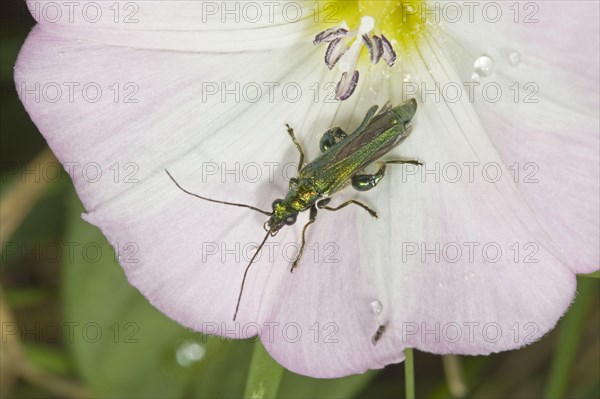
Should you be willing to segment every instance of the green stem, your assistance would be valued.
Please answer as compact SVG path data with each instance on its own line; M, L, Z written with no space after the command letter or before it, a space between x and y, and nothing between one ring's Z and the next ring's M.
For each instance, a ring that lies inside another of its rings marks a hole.
M578 281L578 293L577 298L560 324L556 344L555 354L552 363L545 391L545 398L560 398L565 397L572 369L579 346L583 329L590 306L594 303L592 299L597 288L596 284L597 280L581 278Z
M404 365L405 363L405 397L408 399L414 399L415 397L414 367L414 363L413 348L408 348L404 350L405 358Z
M464 373L460 357L456 355L444 355L442 359L444 369L448 388L453 398L462 398L466 396L468 391L464 376Z
M253 356L251 362L245 391L244 398L249 399L254 399L275 398L284 372L284 368L272 359L259 341L255 345Z

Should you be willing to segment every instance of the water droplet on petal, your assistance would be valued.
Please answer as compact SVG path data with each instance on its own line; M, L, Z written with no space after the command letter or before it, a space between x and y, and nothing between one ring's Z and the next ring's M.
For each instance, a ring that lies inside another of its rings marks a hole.
M189 367L193 364L198 362L205 356L206 350L203 346L196 342L192 341L184 341L176 350L176 359L178 364L182 367Z
M471 76L471 81L474 82L480 82L480 77L477 73L473 72Z
M494 71L494 61L490 56L483 55L476 59L474 63L474 73L482 77L488 77L492 75Z
M371 313L375 315L379 315L382 312L383 308L383 307L380 301L376 300L370 303L370 307Z
M514 51L509 54L509 64L515 67L519 65L521 61L521 54L518 52Z

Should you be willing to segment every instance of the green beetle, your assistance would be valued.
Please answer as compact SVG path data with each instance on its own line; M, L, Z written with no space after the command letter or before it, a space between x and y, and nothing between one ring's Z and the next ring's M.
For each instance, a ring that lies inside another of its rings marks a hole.
M378 113L378 106L374 106L369 109L361 125L352 133L348 134L338 127L332 128L325 132L320 141L321 155L308 164L304 165L304 153L291 127L286 124L288 132L300 154L297 177L290 180L289 189L285 197L274 201L270 212L248 205L217 200L201 196L185 189L166 171L171 180L185 193L207 201L228 205L248 208L269 216L264 226L267 233L261 243L257 248L244 273L234 317L235 321L248 270L270 235L275 236L283 226L295 224L298 213L309 210L309 220L302 229L302 241L297 256L292 265L291 272L296 268L301 257L306 243L305 236L307 227L315 222L318 209L336 211L352 204L362 207L373 217L377 218L377 213L366 205L356 200L349 200L334 208L328 205L333 195L350 184L359 191L366 191L375 187L384 176L387 164L403 164L422 165L419 161L402 159L382 161L378 160L405 140L412 133L411 121L417 110L417 103L415 99L411 99L393 108L388 101ZM365 174L364 169L374 162L378 162L378 170L372 174Z

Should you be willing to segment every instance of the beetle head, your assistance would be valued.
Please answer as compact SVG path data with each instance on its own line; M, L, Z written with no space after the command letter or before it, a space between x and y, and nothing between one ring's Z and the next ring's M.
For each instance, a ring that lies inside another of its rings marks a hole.
M273 211L272 214L265 224L264 229L271 232L271 235L275 235L283 226L288 225L293 225L296 221L298 213L295 209L291 208L287 202L283 199L278 199L273 202L272 207Z

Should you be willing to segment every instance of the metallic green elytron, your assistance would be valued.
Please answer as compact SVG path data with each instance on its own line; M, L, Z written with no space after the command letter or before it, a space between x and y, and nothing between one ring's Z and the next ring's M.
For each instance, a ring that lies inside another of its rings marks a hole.
M305 235L307 227L315 222L318 209L336 211L351 204L357 205L368 211L371 216L377 217L376 212L357 200L349 200L336 207L328 207L332 195L349 185L360 191L370 190L378 184L384 176L387 164L406 164L421 165L420 161L403 159L382 161L378 160L405 140L411 133L411 121L416 112L417 104L416 99L411 99L393 108L388 101L378 113L376 105L370 108L360 126L353 133L348 134L338 127L332 128L325 132L320 142L321 155L304 166L304 153L291 127L287 125L288 132L300 154L298 177L290 180L289 189L285 197L274 201L270 212L245 204L222 201L208 198L187 191L178 184L167 170L168 175L181 190L188 194L207 201L228 205L248 208L269 216L264 226L267 233L255 252L245 271L234 316L235 320L248 270L270 235L274 237L283 226L295 224L298 213L310 210L309 220L303 228L300 248L291 268L291 272L297 267L305 246ZM373 174L365 174L364 169L376 161L379 169Z

